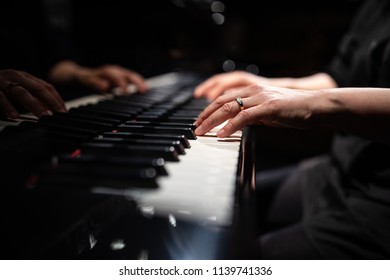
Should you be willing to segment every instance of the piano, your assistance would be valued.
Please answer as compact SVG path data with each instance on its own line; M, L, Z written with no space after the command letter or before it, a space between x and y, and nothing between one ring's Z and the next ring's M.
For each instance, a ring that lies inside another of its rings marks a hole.
M0 165L2 172L1 235L2 248L1 259L252 259L251 241L254 236L254 160L254 144L249 140L251 131L246 129L225 139L217 138L214 130L201 137L194 135L193 121L202 109L206 107L209 101L192 99L192 90L202 79L194 73L174 72L147 79L151 90L146 95L135 92L128 96L113 94L99 94L86 96L66 102L69 113L57 113L37 120L28 115L17 121L4 120L0 122Z

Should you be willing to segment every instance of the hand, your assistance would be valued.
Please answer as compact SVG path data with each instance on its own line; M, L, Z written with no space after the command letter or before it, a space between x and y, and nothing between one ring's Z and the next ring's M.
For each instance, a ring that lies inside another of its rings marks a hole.
M115 87L120 87L123 93L127 93L127 88L129 84L134 84L140 92L145 92L148 88L145 81L142 76L135 72L116 65L106 65L95 68L82 67L73 61L69 60L65 60L56 64L49 72L49 77L51 81L60 84L67 84L76 81L81 84L86 86L103 92L107 92Z
M196 87L194 93L195 98L205 97L210 100L214 100L219 96L225 93L227 90L235 88L242 88L250 85L255 83L259 83L266 84L268 80L264 77L258 76L248 72L242 71L235 71L227 73L219 74L212 77Z
M195 123L198 128L194 131L198 135L202 135L229 119L228 123L217 133L217 137L226 137L250 124L259 124L271 126L276 126L300 128L306 128L312 126L314 122L312 116L316 101L316 96L315 91L308 91L283 88L268 86L263 86L259 84L255 84L240 90L232 91L219 97L208 106L199 116ZM242 111L236 99L239 95L242 99L244 106Z
M133 84L137 87L140 92L145 92L148 88L145 81L142 76L135 72L121 67L116 65L106 65L92 69L84 68L77 77L80 83L102 91L107 91L114 87L118 87L125 93L127 93L127 88L129 84Z
M0 112L10 118L16 118L19 116L19 112L15 109L14 105L18 105L30 111L38 117L51 114L51 112L65 112L66 110L65 104L60 96L53 86L40 79L25 72L9 69L0 71Z
M297 78L286 77L274 78L267 78L262 76L258 76L248 72L242 71L236 71L215 75L201 84L194 90L194 98L205 97L213 101L219 96L226 93L230 90L234 89L243 88L255 83L286 88L311 90L337 87L336 81L334 81L332 77L325 73L318 73L308 76Z

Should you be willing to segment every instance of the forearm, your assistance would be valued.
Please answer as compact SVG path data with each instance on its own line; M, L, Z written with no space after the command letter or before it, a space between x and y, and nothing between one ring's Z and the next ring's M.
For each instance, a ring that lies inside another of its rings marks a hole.
M54 82L60 84L66 84L75 81L79 80L79 77L83 75L83 73L89 71L88 68L83 67L74 62L70 60L65 60L60 62L53 66L49 73L49 78L51 82Z
M313 95L313 99L311 103L313 107L313 112L312 117L315 123L332 127L336 129L346 131L368 139L390 144L390 133L388 133L390 125L390 89L378 88L341 88L339 89L324 89Z
M338 86L331 76L325 73L318 73L313 75L297 78L266 78L266 83L273 86L290 88L295 89L299 89L312 90L319 89L334 88Z

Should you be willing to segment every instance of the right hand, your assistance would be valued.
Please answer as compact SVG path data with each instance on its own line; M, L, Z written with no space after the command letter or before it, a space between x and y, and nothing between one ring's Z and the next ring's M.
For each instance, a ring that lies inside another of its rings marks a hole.
M53 112L66 112L66 108L64 102L57 91L56 91L52 85L26 72L10 69L0 71L0 113L1 113L10 118L18 118L19 114L14 105L22 106L25 109L32 112L35 116L40 117L44 115L49 115Z
M148 88L144 79L141 75L136 72L122 67L117 65L109 65L111 64L93 68L83 68L83 72L81 70L77 76L80 83L93 88L97 89L101 91L108 91L114 87L120 87L123 93L127 93L127 88L129 84L134 84L138 88L139 92L146 92Z
M226 137L243 128L248 125L264 125L276 127L287 127L301 129L310 127L316 124L314 116L318 105L318 91L299 90L269 86L257 84L254 84L240 90L233 90L217 98L200 113L195 123L197 127L195 131L196 135L203 135L224 122L229 121L217 133L217 137ZM237 97L241 97L244 106L241 109L235 100Z

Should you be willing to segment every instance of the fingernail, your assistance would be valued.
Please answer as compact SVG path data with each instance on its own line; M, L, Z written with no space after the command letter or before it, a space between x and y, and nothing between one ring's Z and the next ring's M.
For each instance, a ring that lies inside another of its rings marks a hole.
M17 119L19 116L20 115L16 112L10 112L8 117L12 119Z
M51 116L52 114L52 112L48 110L43 112L42 111L41 116Z
M217 132L217 136L222 138L226 136L225 135L226 131L223 129L222 129Z
M201 135L203 132L203 126L201 125L195 129L195 134L197 135Z

